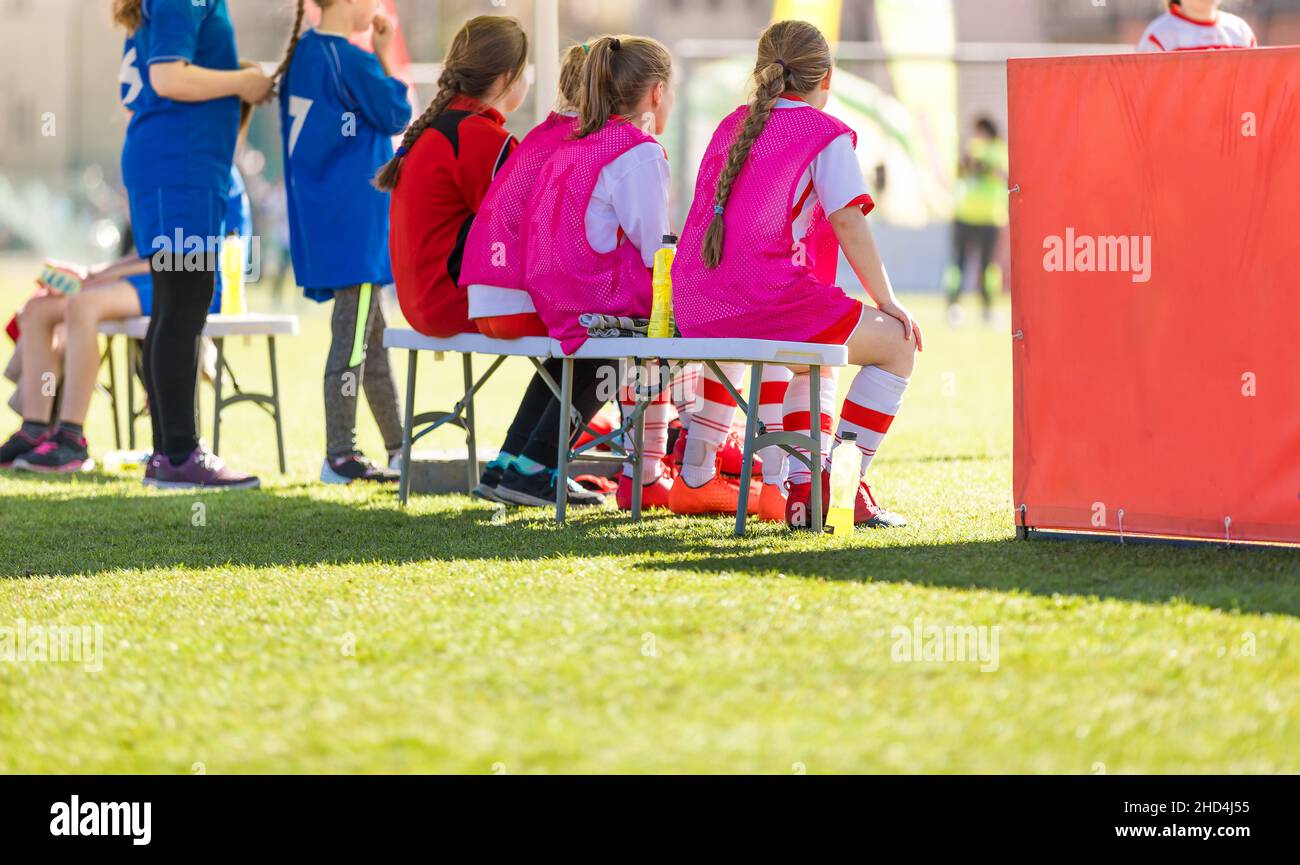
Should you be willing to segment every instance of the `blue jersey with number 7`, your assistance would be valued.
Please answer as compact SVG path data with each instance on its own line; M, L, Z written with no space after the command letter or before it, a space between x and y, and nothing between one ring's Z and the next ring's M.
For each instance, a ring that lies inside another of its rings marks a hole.
M412 116L405 83L385 74L378 58L341 36L309 29L299 40L293 59L280 87L280 108L292 259L297 281L308 297L320 301L331 299L333 291L365 283L384 285L392 281L388 250L389 196L372 185L373 176L393 157L392 137L404 131Z

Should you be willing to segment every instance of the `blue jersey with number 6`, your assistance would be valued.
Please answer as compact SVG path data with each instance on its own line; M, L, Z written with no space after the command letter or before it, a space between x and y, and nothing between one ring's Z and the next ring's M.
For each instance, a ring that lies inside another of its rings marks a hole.
M239 98L230 97L201 102L181 102L160 97L151 86L149 68L155 64L181 61L206 69L230 71L240 68L234 33L225 0L143 0L142 23L132 37L133 57L130 64L136 71L128 83L132 113L122 157L123 180L128 188L191 188L226 192L240 121Z
M394 156L391 138L404 131L412 116L405 83L385 74L377 58L341 36L310 30L302 35L287 73L279 88L292 261L297 281L308 297L320 301L331 299L334 290L366 283L385 285L392 281L388 250L389 196L372 185L373 176Z

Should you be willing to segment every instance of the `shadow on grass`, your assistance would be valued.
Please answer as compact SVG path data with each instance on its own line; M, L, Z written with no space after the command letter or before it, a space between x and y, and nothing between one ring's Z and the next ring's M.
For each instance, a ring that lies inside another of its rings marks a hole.
M1027 593L1043 596L1092 597L1159 604L1176 600L1227 611L1300 615L1300 550L1208 546L1126 545L1087 540L1018 540L1010 537L967 542L884 546L836 547L812 554L805 551L757 552L723 544L697 545L693 557L662 557L646 567L713 573L779 573L786 576L836 581L907 583L926 587Z
M690 546L653 532L650 520L636 531L624 531L629 521L611 510L595 516L571 509L569 525L559 528L546 509L510 509L462 497L430 500L438 510L432 513L400 509L395 494L376 494L349 501L321 499L319 484L195 495L188 492L155 493L111 478L100 482L91 474L73 483L42 483L39 495L0 495L0 578L94 575L125 569L211 568L225 566L254 567L495 559L625 556L652 553L689 553ZM99 488L114 483L123 488L121 494ZM97 490L83 490L89 481ZM500 526L500 513L509 518Z
M432 513L401 509L386 494L347 500L323 499L316 484L204 495L151 493L110 478L95 482L92 475L55 492L43 484L39 494L0 496L0 578L93 575L124 569L251 567L472 560L654 556L636 567L705 573L780 574L811 579L896 582L946 588L1110 598L1158 604L1176 599L1219 609L1300 616L1300 554L1293 550L1126 546L1092 542L1020 541L997 537L969 542L912 541L915 534L864 538L862 545L811 550L802 541L781 552L782 533L766 527L739 541L731 537L729 522L706 523L652 515L638 528L614 513L576 514L567 527L557 527L544 510L507 512L506 525L498 525L500 508L466 499L424 500L438 510ZM112 482L123 487L120 495L101 489ZM78 490L89 479L96 489Z

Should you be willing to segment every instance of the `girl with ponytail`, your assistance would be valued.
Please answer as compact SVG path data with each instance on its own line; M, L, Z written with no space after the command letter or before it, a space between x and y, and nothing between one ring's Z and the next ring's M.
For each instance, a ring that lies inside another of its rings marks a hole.
M754 96L721 123L706 151L673 271L675 317L686 337L740 337L847 345L850 364L861 366L844 404L837 434L854 433L863 457L863 475L897 412L922 341L920 328L895 296L865 217L874 206L854 154L856 139L850 128L825 112L833 75L831 51L820 30L804 21L781 21L768 28L760 39L753 76ZM830 415L810 418L809 372L797 369L784 397L784 431L809 433L815 420L823 433L822 453L830 453ZM791 455L785 515L790 528L807 528L812 479L806 464ZM860 486L856 510L858 525L897 526L904 522L878 505L864 479ZM869 309L835 285L840 248L877 307ZM830 406L835 396L835 377L824 376L820 405ZM829 503L829 471L822 472L823 506Z
M586 312L645 318L650 314L652 260L671 232L668 211L669 169L665 151L653 136L664 131L673 102L671 88L672 58L663 45L647 37L607 36L590 43L579 100L575 137L561 144L538 174L523 221L524 284L548 333L568 353L582 345L588 334L578 318ZM539 504L556 497L555 481L546 464L532 454L557 451L556 424L541 428L525 453L530 462L517 461L506 473L497 494L510 501ZM653 404L646 418L644 476L632 479L629 465L620 486L619 501L630 503L632 484L643 483L646 505L666 505L668 486L660 471L666 445L668 401ZM579 361L574 370L575 405L595 401L602 364Z
M576 44L563 54L556 109L524 138L494 179L469 230L459 282L468 292L468 315L481 333L495 339L509 340L549 335L524 286L523 257L520 235L524 212L541 168L560 145L574 135L584 65L589 47ZM497 458L487 465L474 494L491 501L499 500L497 491L508 470L523 457L547 468L555 468L558 448L544 444L554 440L554 431L559 421L559 404L540 372L530 382ZM590 421L599 404L576 402L585 421ZM545 363L547 373L557 382L561 374L561 361L551 360Z
M298 0L295 29L277 73L291 247L295 277L307 297L318 302L332 301L332 336L324 371L326 438L321 481L343 485L357 481L393 482L399 475L389 467L401 447L402 429L395 382L382 341L385 325L380 290L393 281L389 252L389 196L370 184L375 172L393 157L392 137L402 132L412 116L405 83L391 75L389 56L396 26L378 11L378 0L312 0L321 11L319 26L300 33L307 0ZM389 451L383 465L372 464L358 449L356 430L358 391L363 389ZM350 38L373 28L373 54L351 43Z
M377 173L375 186L391 192L391 252L398 297L405 318L418 332L441 338L478 330L469 319L467 293L459 284L467 236L495 175L505 164L517 143L506 128L506 115L519 110L529 92L525 72L529 42L517 19L482 15L465 23L452 39L443 63L436 96L426 110L408 127L395 156Z

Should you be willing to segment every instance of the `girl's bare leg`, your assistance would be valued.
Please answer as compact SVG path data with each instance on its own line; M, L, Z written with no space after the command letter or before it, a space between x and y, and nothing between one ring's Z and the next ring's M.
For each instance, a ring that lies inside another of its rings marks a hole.
M59 420L79 425L83 424L96 383L100 362L98 327L102 321L138 316L141 312L138 296L130 283L119 281L94 289L82 291L67 302L66 322L67 330L64 365L64 390Z
M905 338L902 324L895 318L868 306L859 325L847 344L849 363L859 366L875 366L902 378L909 378L913 372L916 350L916 342Z
M54 347L54 329L63 320L68 300L62 296L53 295L30 299L19 316L19 325L21 330L22 366L20 389L23 414L26 420L44 423L50 419L60 366L60 359Z

